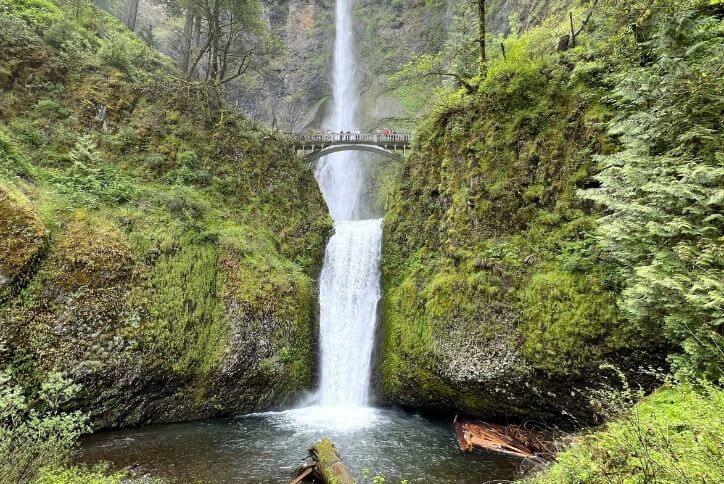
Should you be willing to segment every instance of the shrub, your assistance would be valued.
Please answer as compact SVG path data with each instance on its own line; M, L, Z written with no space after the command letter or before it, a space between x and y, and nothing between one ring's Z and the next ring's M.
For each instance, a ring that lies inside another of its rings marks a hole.
M643 483L663 482L684 484L694 482L724 482L724 452L721 445L721 436L724 432L724 421L721 417L721 410L724 406L724 390L705 384L697 387L687 382L662 388L630 409L620 408L620 415L603 429L580 438L568 449L559 455L555 464L545 472L533 477L532 481L542 483L601 483L620 482Z
M68 156L72 164L71 168L64 174L54 177L55 186L62 193L68 195L73 203L90 207L96 207L101 200L117 204L129 201L133 194L133 187L121 178L113 167L106 165L100 158L97 152L96 147L91 138L86 136L79 139L75 146Z
M19 155L12 142L8 134L0 127L0 174L30 177L32 172L30 165Z
M49 119L56 119L66 117L70 114L69 110L65 108L59 103L52 99L47 98L39 100L34 109L35 113L40 116Z
M60 17L60 10L52 1L46 0L0 0L0 5L6 8L11 12L16 14L32 27L46 27L54 20Z
M101 61L108 65L116 68L128 74L132 66L132 55L128 46L128 45L121 36L115 36L103 41L98 51L98 55Z
M610 123L611 133L620 137L624 149L614 155L598 157L603 170L599 177L602 188L583 192L584 196L604 206L609 211L601 220L598 239L607 254L621 269L627 283L619 303L626 316L644 329L662 334L680 350L671 359L680 372L700 372L715 380L724 375L723 339L720 326L724 313L724 282L721 277L724 266L724 199L721 188L724 182L721 128L721 100L724 96L722 82L720 20L690 9L670 12L660 17L644 58L651 60L651 65L635 65L615 75L614 101L620 115Z
M77 393L79 387L73 384L58 373L49 373L39 389L30 390L14 382L12 372L4 369L0 374L0 473L4 482L25 482L32 481L44 466L61 466L67 462L71 451L79 435L86 430L86 416L78 412L68 413L61 410L62 406Z
M50 46L63 51L76 57L80 56L82 52L87 50L94 44L94 40L86 30L82 29L70 19L65 16L52 23L48 29L44 36L45 40Z
M117 484L123 482L136 482L128 479L124 473L111 473L107 465L98 465L89 469L81 467L46 467L41 470L38 476L35 480L35 484ZM160 481L144 479L143 482L162 482Z

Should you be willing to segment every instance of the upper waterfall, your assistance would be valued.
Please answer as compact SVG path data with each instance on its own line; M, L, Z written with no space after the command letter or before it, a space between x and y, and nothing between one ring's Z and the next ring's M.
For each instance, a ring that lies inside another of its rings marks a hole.
M355 75L356 69L354 46L352 7L352 0L337 0L336 5L334 57L333 64L333 103L324 122L324 128L337 132L341 130L350 131L358 129L359 94L358 83ZM363 192L366 175L364 168L359 162L359 155L352 152L342 152L327 156L319 161L315 170L315 174L332 216L336 220L346 220L359 219L363 212Z

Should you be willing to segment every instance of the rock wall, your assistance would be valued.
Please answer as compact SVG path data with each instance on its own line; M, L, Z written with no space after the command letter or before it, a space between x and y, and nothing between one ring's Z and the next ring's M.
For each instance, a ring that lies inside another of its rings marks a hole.
M200 85L179 80L168 60L149 49L110 17L91 11L71 16L49 2L44 10L0 12L0 264L0 338L5 342L0 365L11 368L14 378L31 385L49 371L61 371L83 387L80 396L68 405L90 413L95 427L105 427L185 420L266 409L283 405L314 385L316 334L316 280L331 222L312 174L287 143L229 110L209 108L207 91ZM57 43L59 33L76 44Z
M514 60L496 64L476 95L452 94L438 101L440 107L419 126L413 151L403 165L397 188L388 205L384 228L383 263L384 295L379 390L382 401L488 418L525 417L590 420L596 411L590 407L590 394L605 383L617 383L615 373L599 366L612 361L625 372L659 359L660 337L642 333L621 317L615 301L621 283L615 268L597 252L592 236L597 215L576 196L576 191L591 184L595 166L591 154L609 152L616 147L603 128L610 114L601 98L600 85L583 80L573 66L552 55L548 58L525 52L538 46L523 39Z

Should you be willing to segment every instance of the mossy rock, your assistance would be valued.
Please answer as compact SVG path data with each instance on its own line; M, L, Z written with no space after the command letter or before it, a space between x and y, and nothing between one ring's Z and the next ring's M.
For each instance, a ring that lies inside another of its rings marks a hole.
M48 275L52 279L51 283L66 290L73 290L83 287L100 288L124 283L130 277L133 263L130 250L123 236L116 227L98 218L89 218L83 214L78 214L68 224L66 229L55 244L48 261Z
M592 153L607 153L615 147L600 121L607 111L594 87L579 86L571 90L571 72L557 57L543 58L533 53L521 53L520 60L492 64L477 93L470 95L452 94L417 127L413 150L403 163L395 191L389 199L383 234L383 334L381 338L381 397L388 402L465 413L486 418L526 417L591 419L595 410L589 404L591 392L607 382L599 367L614 358L628 369L660 361L660 348L625 324L617 308L617 270L595 250L596 213L576 195L597 173ZM626 347L629 359L616 353Z
M101 427L185 420L263 410L289 403L299 391L312 387L315 373L316 289L315 282L332 226L311 170L295 155L292 144L225 106L210 106L204 84L180 79L170 61L141 42L124 25L92 6L56 5L63 19L47 18L50 25L0 9L0 65L0 83L6 90L0 98L0 273L6 286L12 278L13 289L0 301L0 339L7 341L7 359L17 364L33 385L49 369L64 371L84 389L70 408L89 412L94 425ZM105 106L105 124L95 117Z
M34 263L42 253L46 244L47 232L43 222L28 200L20 192L0 183L0 298L5 290L27 275Z

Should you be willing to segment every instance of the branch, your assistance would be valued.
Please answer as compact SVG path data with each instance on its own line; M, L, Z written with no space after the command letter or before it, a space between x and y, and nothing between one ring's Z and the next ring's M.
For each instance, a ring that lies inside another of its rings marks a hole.
M212 39L210 35L207 35L207 39L205 44L203 48L199 50L198 54L195 59L189 68L187 75L189 76L195 71L198 64L201 60L210 47Z
M463 77L457 74L449 72L434 71L423 75L425 77L436 75L446 77L452 77L465 88L468 94L472 94L476 92L478 88L471 84Z
M251 64L246 62L250 58L252 51L250 50L245 53L240 62L237 72L233 75L227 78L222 80L221 83L224 84L229 82L239 77L245 73L248 69Z

